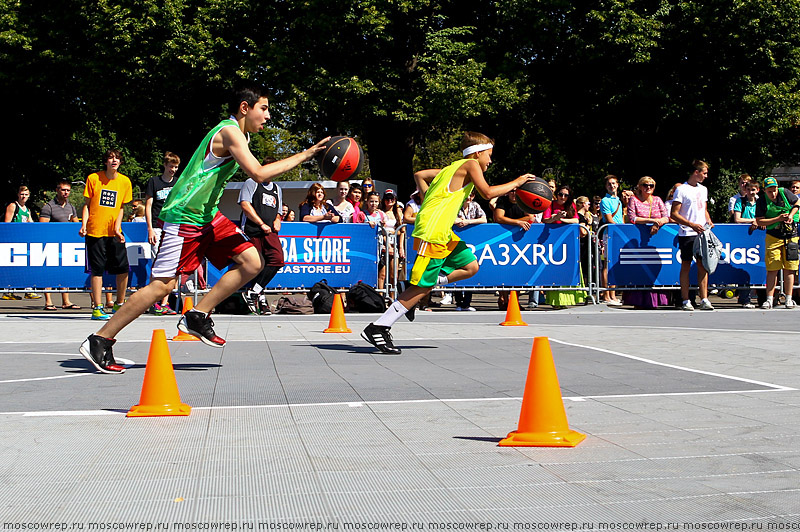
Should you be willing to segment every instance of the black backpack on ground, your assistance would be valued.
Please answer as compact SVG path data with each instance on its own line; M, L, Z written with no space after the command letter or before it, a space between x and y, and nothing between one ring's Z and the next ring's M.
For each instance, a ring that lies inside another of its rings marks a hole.
M385 298L371 286L360 281L350 287L348 294L348 305L351 310L362 313L383 313L387 308Z
M326 279L322 279L322 280L314 284L310 290L308 296L312 303L314 309L314 313L329 314L331 313L334 298L337 291L328 285Z

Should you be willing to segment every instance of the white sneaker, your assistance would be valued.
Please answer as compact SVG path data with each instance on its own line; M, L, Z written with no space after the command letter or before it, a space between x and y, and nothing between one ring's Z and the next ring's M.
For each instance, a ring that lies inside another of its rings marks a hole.
M695 310L693 306L690 301L688 301L682 304L681 310L686 311L693 311Z
M622 302L616 299L613 299L605 301L606 304L610 306L622 306L623 304Z
M699 309L700 310L712 311L715 310L712 304L707 300L702 300L700 304Z
M449 305L453 304L453 299L451 294L446 292L440 302L441 305Z
M456 310L458 311L462 311L475 312L476 310L475 308L470 306L471 307L457 307Z
M747 303L742 305L742 308L747 309L754 309L757 307L753 304L751 303Z
M787 309L791 309L795 308L796 305L793 299L789 296L786 297L785 308Z
M765 310L769 310L773 308L772 302L768 300L761 305L761 308Z

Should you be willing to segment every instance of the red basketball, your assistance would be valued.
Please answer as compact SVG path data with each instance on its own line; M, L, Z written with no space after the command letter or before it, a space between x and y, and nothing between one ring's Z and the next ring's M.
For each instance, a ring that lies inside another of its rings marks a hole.
M318 164L323 175L327 178L337 182L349 180L355 178L362 169L364 156L363 150L353 138L342 136L335 136L330 139L321 153L317 156Z
M553 193L548 184L544 179L537 177L535 180L529 181L516 189L517 205L524 211L529 214L537 214L542 212L550 206L553 200Z

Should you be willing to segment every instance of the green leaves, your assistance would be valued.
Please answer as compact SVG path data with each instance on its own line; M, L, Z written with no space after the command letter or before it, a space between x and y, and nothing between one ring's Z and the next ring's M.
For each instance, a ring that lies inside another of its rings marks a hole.
M799 160L800 0L706 0L598 0L589 4L564 0L99 0L92 2L78 0L0 1L0 95L8 108L8 122L18 127L8 151L15 155L3 177L9 187L20 181L50 189L56 176L84 179L106 147L120 146L126 155L125 171L140 184L160 168L160 154L169 149L187 159L206 130L225 114L224 92L239 79L253 79L272 88L273 129L255 137L252 146L258 156L289 154L326 134L354 134L365 145L374 177L408 185L415 165L440 163L457 154L459 131L474 128L498 139L490 177L497 180L555 167L566 182L589 193L602 191L601 176L612 172L631 182L646 174L665 184L684 176L684 165L699 156L732 176L743 170L755 175L774 164Z

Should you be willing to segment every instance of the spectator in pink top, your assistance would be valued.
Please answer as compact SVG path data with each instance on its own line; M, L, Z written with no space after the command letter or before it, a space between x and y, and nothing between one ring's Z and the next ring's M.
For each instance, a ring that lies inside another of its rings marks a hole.
M576 207L573 198L571 188L566 185L561 185L556 187L554 196L554 200L551 204L544 212L542 216L542 222L549 224L578 224L579 220ZM572 305L583 304L585 297L584 291L568 290L560 290L558 291L546 291L546 303L551 305L556 309L562 309ZM581 277L580 286L585 286Z
M541 220L545 223L553 223L557 224L566 223L579 223L577 212L572 196L571 188L566 185L560 185L554 194L554 200L548 208L544 212Z
M669 223L669 214L662 199L654 194L655 186L655 181L652 177L644 176L639 181L633 195L628 199L628 214L629 222L635 224L650 224L650 234L654 236L664 224ZM623 298L624 303L632 305L637 308L657 308L661 305L669 305L669 298L664 292L654 291L633 291L624 293Z

